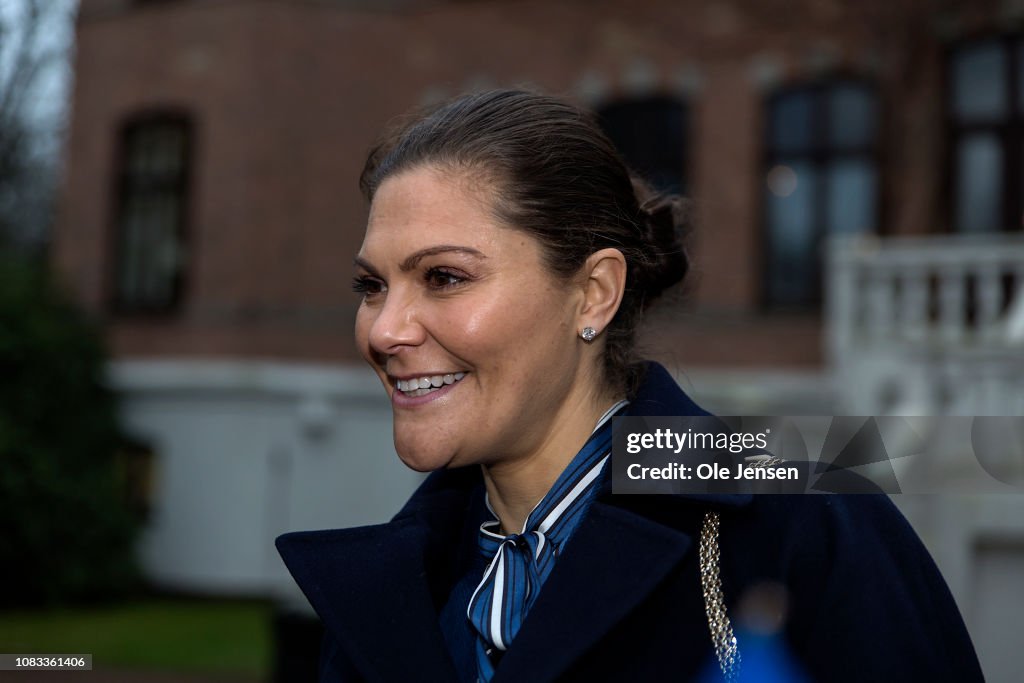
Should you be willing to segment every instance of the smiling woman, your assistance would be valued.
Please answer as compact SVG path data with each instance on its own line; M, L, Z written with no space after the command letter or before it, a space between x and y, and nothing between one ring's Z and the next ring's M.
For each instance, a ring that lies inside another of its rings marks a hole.
M360 181L371 210L362 247L355 259L354 291L362 297L355 329L357 344L392 401L395 449L409 468L433 472L391 523L372 527L284 535L277 542L283 558L326 626L321 681L411 681L688 680L701 676L737 678L744 643L764 654L764 635L734 638L728 613L741 604L762 605L750 623L775 623L774 657L748 657L747 679L887 680L931 678L981 680L973 648L944 582L911 529L885 497L705 495L613 496L609 474L612 416L706 415L657 364L637 362L632 347L642 312L667 288L684 279L688 263L682 244L687 212L680 198L654 196L628 170L589 114L562 100L529 92L505 90L468 95L411 118L384 138L370 154ZM765 618L765 594L783 597Z

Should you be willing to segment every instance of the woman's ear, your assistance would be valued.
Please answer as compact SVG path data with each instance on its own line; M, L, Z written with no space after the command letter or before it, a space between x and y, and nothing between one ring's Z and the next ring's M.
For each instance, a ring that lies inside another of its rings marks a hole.
M590 255L584 264L583 273L586 279L582 283L584 290L583 306L580 312L579 328L591 327L599 334L609 325L620 305L624 292L627 268L624 256L618 249L605 248Z

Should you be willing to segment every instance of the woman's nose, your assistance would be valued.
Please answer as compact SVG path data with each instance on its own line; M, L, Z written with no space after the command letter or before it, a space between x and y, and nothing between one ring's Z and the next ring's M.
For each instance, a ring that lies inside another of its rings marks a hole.
M392 354L404 347L420 345L425 337L425 331L415 304L397 290L391 290L371 325L369 332L369 343L375 352L386 354Z

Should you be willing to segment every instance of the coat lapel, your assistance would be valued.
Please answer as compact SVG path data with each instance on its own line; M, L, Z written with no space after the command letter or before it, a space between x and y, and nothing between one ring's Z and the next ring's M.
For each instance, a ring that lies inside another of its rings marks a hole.
M493 683L529 680L535 682L558 680L568 668L645 599L695 551L695 540L690 530L706 510L744 507L752 501L751 495L613 495L609 476L555 566L511 647L497 668ZM702 587L695 581L693 589L695 595L701 595Z
M440 630L426 575L424 552L427 541L427 528L414 517L408 517L388 524L350 529L285 534L277 540L278 551L330 634L334 635L351 660L368 681L417 680L424 671L436 672L435 681L455 681L455 673Z
M535 682L554 680L641 601L675 568L691 549L693 541L688 534L648 520L625 509L595 501L567 545L512 646L497 668L493 683L529 680Z

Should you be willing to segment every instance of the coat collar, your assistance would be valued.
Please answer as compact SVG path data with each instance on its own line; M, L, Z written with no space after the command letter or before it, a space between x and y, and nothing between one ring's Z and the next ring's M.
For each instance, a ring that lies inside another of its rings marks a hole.
M458 551L476 531L474 524L482 515L483 485L479 467L434 472L391 523L351 529L293 533L280 537L276 544L286 564L329 631L368 680L418 680L428 670L433 680L457 680L438 622L437 613L456 577ZM660 581L686 556L694 543L691 534L679 526L681 508L746 506L750 495L699 495L613 496L609 476L555 568L495 676L495 681L552 680L649 594ZM679 388L662 366L650 363L644 383L629 407L630 416L707 415ZM568 632L575 636L552 649L552 634Z
M319 616L327 632L333 635L357 669L370 681L418 680L417 671L437 671L437 680L454 680L455 673L437 622L436 612L428 586L425 552L427 529L414 518L408 517L388 524L349 529L293 533L278 537L276 545L289 570Z

